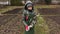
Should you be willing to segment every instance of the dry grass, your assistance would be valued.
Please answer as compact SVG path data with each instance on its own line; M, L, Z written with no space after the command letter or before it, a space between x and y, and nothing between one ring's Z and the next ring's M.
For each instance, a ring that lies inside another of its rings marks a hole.
M34 7L39 8L60 8L60 5L37 5Z
M0 9L0 13L2 13L6 12L10 10L12 10L16 8L22 8L24 6L8 6L5 8Z

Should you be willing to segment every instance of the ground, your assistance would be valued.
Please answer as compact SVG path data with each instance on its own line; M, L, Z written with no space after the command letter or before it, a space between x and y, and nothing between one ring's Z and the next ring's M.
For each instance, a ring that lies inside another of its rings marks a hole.
M49 34L60 34L60 26L59 28L60 24L60 8L52 8L54 9L50 8L43 8L41 9L37 9L39 10L41 15L45 15L46 16L42 16L45 21L46 19L46 24L48 25L49 29ZM49 15L50 15L50 16L49 17Z
M59 28L60 28L60 25L59 24L60 24L60 21L59 20L60 20L60 16L59 15L60 15L59 11L60 12L60 8L59 8L59 5L49 5L47 6L47 5L40 5L40 6L35 6L35 9L38 9L36 10L37 11L37 13L40 13L38 14L39 16L37 16L37 22L35 26L35 34L60 34L60 31L59 31L60 29ZM21 19L22 19L22 7L19 6L15 6L14 9L12 8L13 6L8 6L8 8L7 8L8 11L6 11L5 9L4 10L2 9L3 11L0 11L1 15L0 15L0 34L23 34L24 33L24 27ZM7 14L5 15L5 14ZM10 7L10 8L9 7ZM9 9L8 9L9 8ZM17 14L17 15L16 15ZM50 15L50 16L49 16Z

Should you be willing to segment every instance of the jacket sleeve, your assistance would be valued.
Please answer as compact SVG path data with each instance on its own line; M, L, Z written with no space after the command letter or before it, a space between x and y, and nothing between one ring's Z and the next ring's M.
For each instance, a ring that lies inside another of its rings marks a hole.
M27 25L24 18L26 13L26 11L24 9L22 16L22 20L24 25L26 26Z
M37 20L36 17L37 19L36 14L35 12L34 15L34 16L32 21L30 25L33 26L36 24Z

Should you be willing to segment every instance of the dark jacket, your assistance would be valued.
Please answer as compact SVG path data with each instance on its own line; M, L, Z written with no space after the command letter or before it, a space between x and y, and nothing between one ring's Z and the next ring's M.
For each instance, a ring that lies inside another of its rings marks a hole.
M33 25L33 26L29 31L25 31L25 34L34 34L34 26L36 22L36 16L35 18L36 15L34 11L33 3L31 2L27 2L25 5L23 13L23 22L24 26L29 25L27 26ZM33 9L32 10L28 10L27 8L28 6L32 6ZM26 16L28 16L28 20L26 20Z
M27 2L29 3L26 3L24 8L23 15L23 21L24 25L28 25L35 24L35 17L36 15L34 11L33 3L31 2ZM29 4L32 6L32 10L28 10L27 8L29 7L26 7L30 5ZM28 21L26 21L25 17L28 16L29 17ZM33 22L33 23L32 24L32 22Z

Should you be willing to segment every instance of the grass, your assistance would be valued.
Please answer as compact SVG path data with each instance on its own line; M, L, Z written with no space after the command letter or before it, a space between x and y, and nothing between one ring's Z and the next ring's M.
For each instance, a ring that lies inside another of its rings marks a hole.
M60 6L60 5L37 5L34 7L39 8L59 8Z
M16 8L22 8L22 6L7 6L7 7L0 9L0 13L2 13L6 12L10 10L12 10Z

